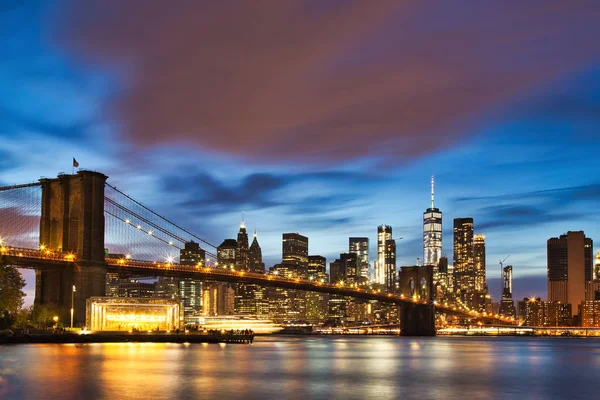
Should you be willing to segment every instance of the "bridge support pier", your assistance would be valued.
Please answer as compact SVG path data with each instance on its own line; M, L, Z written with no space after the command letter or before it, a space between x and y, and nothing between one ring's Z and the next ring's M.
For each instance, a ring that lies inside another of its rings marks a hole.
M401 307L401 319L400 323L402 336L436 336L435 325L435 312L434 305L430 304L405 303Z
M105 296L106 266L104 255L104 237L105 233L104 210L104 191L106 176L98 172L81 171L73 175L62 174L53 179L41 179L42 199L40 226L40 247L61 254L71 254L74 261L72 266L60 269L36 269L36 293L35 304L57 305L60 319L67 327L70 323L70 314L73 295L74 311L74 326L80 326L86 323L86 299L92 296ZM73 287L77 288L73 294Z
M106 267L102 265L96 266L83 266L79 265L59 270L36 270L36 283L35 304L55 306L61 322L66 326L70 326L70 312L72 305L74 309L74 326L81 326L85 324L86 318L86 300L91 296L105 296ZM73 286L75 286L75 291L73 294Z

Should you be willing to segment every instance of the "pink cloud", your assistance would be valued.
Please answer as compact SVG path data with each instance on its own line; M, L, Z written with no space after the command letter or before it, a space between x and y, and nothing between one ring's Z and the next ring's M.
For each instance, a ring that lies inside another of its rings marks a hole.
M459 8L456 2L388 1L244 1L161 1L107 0L92 3L72 0L59 24L58 42L73 56L91 66L119 71L122 88L106 106L106 118L118 123L127 139L143 148L174 142L263 162L289 160L342 161L369 155L395 159L412 158L459 140L487 117L555 81L599 61L600 45L599 5L591 1L478 1Z

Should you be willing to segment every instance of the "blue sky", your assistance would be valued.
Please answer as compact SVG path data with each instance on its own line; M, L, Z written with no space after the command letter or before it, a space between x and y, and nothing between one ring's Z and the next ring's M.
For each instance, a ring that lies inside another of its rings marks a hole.
M498 298L498 261L509 254L515 273L515 298L533 294L545 297L546 240L570 230L584 230L587 236L600 241L598 154L600 119L600 7L592 2L504 2L482 1L465 11L440 1L436 7L425 7L416 1L399 2L265 2L260 5L183 1L175 9L167 2L151 1L140 11L134 1L108 0L91 5L73 1L6 0L0 10L0 183L6 184L27 182L69 170L74 156L84 168L105 172L111 183L213 243L235 236L243 210L249 230L257 229L268 267L281 259L281 232L296 231L310 237L310 253L325 255L329 261L347 249L348 236L369 236L373 258L377 224L392 224L398 243L398 265L410 265L422 254L421 214L429 203L429 177L436 175L436 205L444 212L444 253L452 256L452 218L473 216L476 231L486 234L488 276L493 297Z

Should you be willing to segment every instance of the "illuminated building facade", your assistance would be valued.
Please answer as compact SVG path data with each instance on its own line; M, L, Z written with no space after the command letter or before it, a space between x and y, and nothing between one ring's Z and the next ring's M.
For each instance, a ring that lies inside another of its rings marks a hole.
M584 300L594 300L595 293L590 293L590 283L593 279L593 242L591 238L586 238L583 231L570 231L557 238L550 238L547 242L548 300L571 304L575 311Z
M516 315L516 311L514 305L512 294L513 267L509 265L503 268L502 281L502 297L500 305L499 314L501 315L513 317Z
M205 282L203 290L203 302L202 315L205 316L234 315L234 291L229 284L220 282Z
M184 278L179 280L179 300L183 303L184 317L188 318L196 315L200 315L202 311L202 300L203 294L202 281L191 278ZM199 243L191 241L184 244L184 248L180 250L180 261L181 265L194 266L205 266L206 252L200 247Z
M330 295L325 293L313 292L305 292L306 302L306 321L313 324L322 323L328 318L328 304ZM326 258L319 255L310 255L309 258L308 265L307 278L312 281L319 282L329 282L329 277L326 271Z
M331 283L342 283L346 285L351 285L357 283L358 281L360 266L360 261L356 253L342 253L339 258L330 264L330 271Z
M453 260L454 274L454 291L457 297L466 303L470 303L469 294L474 292L475 288L474 242L473 222L473 218L456 218L454 221L453 233L454 245L454 256Z
M370 279L369 249L369 239L366 237L349 237L349 253L356 254L359 260L360 264L359 276L361 282L368 282Z
M120 281L118 288L118 297L131 298L145 298L154 297L155 295L154 289L155 289L154 283L141 282L134 279Z
M385 279L386 273L385 264L386 266L385 258L386 244L388 240L392 240L392 227L387 225L380 225L377 229L377 261L375 262L374 275L373 282L377 284L385 284Z
M149 298L125 298L103 297L89 297L86 302L86 326L93 331L166 331L180 328L181 313L179 301L171 299Z
M426 210L423 215L423 257L424 265L432 265L437 266L442 255L442 213L434 204L434 178L432 175L431 182L431 207Z
M475 291L479 292L483 292L486 287L486 261L485 238L485 234L474 234L474 252L475 274Z
M526 326L543 327L571 326L571 305L557 302L543 301L539 298L526 298L518 302L519 310L518 318L519 324Z
M586 301L582 302L580 306L581 308L580 312L581 318L581 323L582 327L600 327L600 300L593 300L591 301Z
M307 275L308 279L316 281L329 282L329 278L326 271L326 258L322 256L318 255L310 255L309 257Z
M253 284L237 284L235 296L235 309L237 314L248 315L254 315L263 318L268 316L269 306L267 295L267 288ZM262 260L262 251L258 241L256 232L255 231L252 243L248 251L248 266L246 270L241 264L240 267L241 269L257 273L265 273L265 266ZM247 245L247 234L244 239L245 228L240 241L240 234L238 234L238 254L244 252L244 246ZM244 258L238 258L238 262Z
M175 277L162 276L157 279L155 286L155 296L161 298L179 299L179 279Z
M308 260L308 238L298 233L284 233L282 236L282 263L289 264L296 264L301 266L305 269L307 268Z
M119 274L120 273L116 273L108 272L110 273L106 273L106 282L105 295L109 297L118 297L119 293L119 291L118 286L121 281Z
M300 290L270 287L267 289L269 304L269 318L275 322L298 321L306 321L306 292ZM305 279L307 267L296 263L282 263L277 264L270 268L269 274L271 274L290 279L298 278Z
M236 261L235 266L236 270L250 271L249 262L249 241L247 232L245 226L244 221L242 221L237 237L236 250L236 255L235 253Z
M217 248L217 267L222 268L234 268L236 264L236 259L237 241L234 239L225 239Z
M392 239L386 240L385 247L384 259L385 265L385 278L384 280L385 290L390 293L394 293L396 286L396 242Z

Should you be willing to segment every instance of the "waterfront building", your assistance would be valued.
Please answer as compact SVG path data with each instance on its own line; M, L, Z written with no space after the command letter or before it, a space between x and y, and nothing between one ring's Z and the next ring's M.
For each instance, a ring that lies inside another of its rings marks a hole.
M516 312L512 295L513 267L511 265L503 267L502 280L502 295L499 312L500 315L508 316L513 317L516 315Z
M448 280L450 275L449 273L448 258L443 256L439 259L436 270L437 275L434 281L434 286L435 290L434 299L438 301L448 301L450 296L450 292L449 287L450 285Z
M386 264L385 260L386 250L386 244L388 240L392 240L392 227L388 225L380 225L377 229L377 259L375 263L373 283L385 285L386 267L385 269Z
M349 237L349 253L353 253L357 255L360 263L359 280L363 283L367 283L370 279L369 249L369 239L366 237Z
M579 313L581 317L581 327L600 327L600 300L593 300L591 301L585 301L581 303L580 308L581 308Z
M454 221L453 233L454 245L454 255L453 259L454 273L454 290L457 298L468 304L470 303L469 295L475 291L475 275L474 252L474 243L473 218L456 218Z
M307 268L308 260L308 237L301 235L298 233L284 233L282 236L282 263L289 264L296 264L301 266L305 269Z
M526 298L518 302L519 312L518 319L520 325L540 327L546 327L567 326L571 325L571 305L557 302L543 301L539 298Z
M182 316L179 301L175 299L153 298L126 298L104 297L91 297L86 300L86 327L92 331L168 331L180 328L180 320Z
M424 265L432 265L437 266L442 255L442 213L439 209L435 207L434 198L434 178L432 175L431 182L431 207L426 210L423 214L423 259Z
M571 304L576 309L584 300L592 300L596 297L589 284L593 278L593 242L591 238L586 238L583 231L570 231L560 236L548 239L547 244L548 300Z

